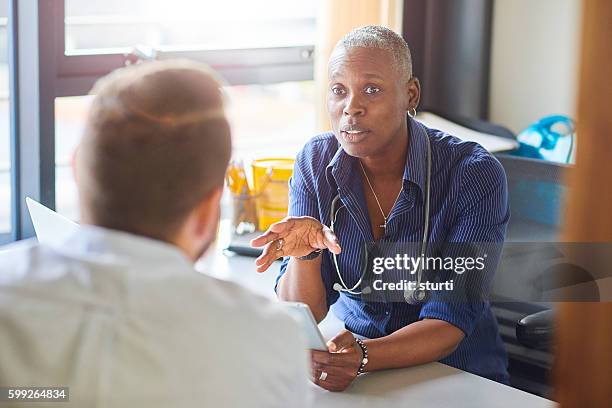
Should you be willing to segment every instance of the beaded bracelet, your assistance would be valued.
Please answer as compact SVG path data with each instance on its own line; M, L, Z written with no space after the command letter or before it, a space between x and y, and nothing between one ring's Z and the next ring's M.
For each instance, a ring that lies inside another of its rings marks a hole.
M358 338L354 338L361 349L363 354L363 358L357 372L357 375L364 373L365 367L367 365L368 361L368 351L367 347L364 342L360 339Z

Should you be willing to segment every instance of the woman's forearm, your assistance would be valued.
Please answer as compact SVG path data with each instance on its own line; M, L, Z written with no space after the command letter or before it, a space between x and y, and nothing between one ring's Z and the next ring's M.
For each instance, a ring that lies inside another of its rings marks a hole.
M425 319L409 325L387 336L375 339L364 340L368 350L369 361L366 367L366 371L373 371L385 369L407 367L440 360L453 352L464 337L463 331L447 322L435 319Z
M292 258L289 262L285 273L279 281L277 292L280 300L302 302L308 304L317 322L319 322L324 319L328 311L326 297L326 293L321 276L321 262L320 257L314 260L303 261Z

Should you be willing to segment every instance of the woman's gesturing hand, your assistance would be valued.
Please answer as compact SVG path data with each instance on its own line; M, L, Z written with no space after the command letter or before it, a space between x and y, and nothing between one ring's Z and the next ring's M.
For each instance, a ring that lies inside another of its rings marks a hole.
M341 250L337 238L329 228L312 217L302 216L304 217L288 217L278 222L273 224L261 235L251 241L251 246L256 247L260 247L265 246L262 255L256 260L257 272L265 272L276 259L286 256L301 257L307 255L316 250L328 249L337 255Z

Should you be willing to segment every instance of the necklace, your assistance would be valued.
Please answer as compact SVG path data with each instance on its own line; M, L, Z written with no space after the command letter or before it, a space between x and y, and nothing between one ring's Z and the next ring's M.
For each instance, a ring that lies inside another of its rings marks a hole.
M366 180L373 194L380 211L384 220L384 224L379 225L379 227L384 229L386 233L387 222L388 216L389 216L399 197L403 189L403 187L399 190L398 194L394 202L388 215L385 215L385 214L380 203L367 174L360 160L359 162L360 166L363 173L366 178Z

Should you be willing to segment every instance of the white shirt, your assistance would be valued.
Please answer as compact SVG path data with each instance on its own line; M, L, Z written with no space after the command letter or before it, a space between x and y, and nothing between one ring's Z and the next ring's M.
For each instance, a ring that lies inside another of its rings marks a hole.
M69 386L70 407L300 407L307 405L307 356L304 337L295 321L275 304L227 282L197 273L188 259L175 246L146 238L90 226L82 226L71 238L54 248L32 242L18 243L0 250L0 386Z

